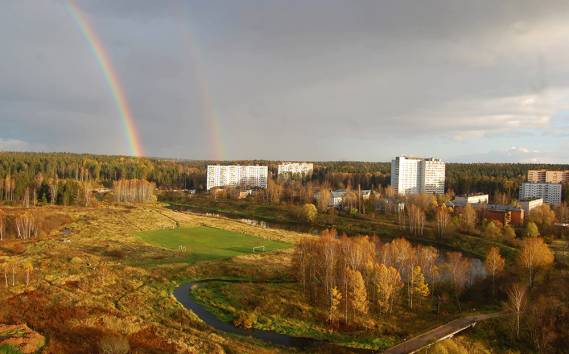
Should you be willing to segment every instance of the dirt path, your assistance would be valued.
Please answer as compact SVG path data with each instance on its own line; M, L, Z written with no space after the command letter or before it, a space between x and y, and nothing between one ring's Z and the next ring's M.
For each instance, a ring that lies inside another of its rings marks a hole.
M469 316L457 319L423 333L389 349L383 352L385 354L401 354L414 353L424 348L441 340L449 338L455 334L473 326L478 322L494 318L506 316L504 313L493 313L491 314L486 314Z

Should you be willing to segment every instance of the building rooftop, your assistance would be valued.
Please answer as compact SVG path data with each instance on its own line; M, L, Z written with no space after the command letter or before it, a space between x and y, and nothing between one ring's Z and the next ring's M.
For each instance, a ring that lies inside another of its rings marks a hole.
M487 209L497 211L523 211L523 209L509 205L493 204L489 204L488 206L487 204Z
M466 198L471 197L488 196L488 194L486 193L470 193L472 194L467 194L457 195L454 197L461 197Z
M520 199L519 202L530 202L539 200L543 200L543 198L539 197L534 197L532 198L528 198Z
M402 157L408 159L416 160L433 161L442 162L442 160L437 158L431 157L418 157L412 156L401 155L396 157L396 158L400 158Z

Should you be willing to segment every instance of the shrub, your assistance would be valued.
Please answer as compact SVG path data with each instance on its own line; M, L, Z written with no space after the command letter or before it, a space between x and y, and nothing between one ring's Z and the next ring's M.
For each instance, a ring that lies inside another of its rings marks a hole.
M530 222L527 223L525 231L525 236L530 237L536 237L540 235L539 229L535 223L530 221Z
M115 247L111 247L106 251L106 255L114 258L118 258L121 259L125 257L125 253L122 249Z
M310 223L313 223L316 219L318 213L317 209L315 205L310 203L308 203L303 205L301 213L302 218L306 221Z
M255 312L247 312L243 311L238 314L238 316L233 322L236 327L240 327L248 329L254 328L253 327L257 321L257 316Z
M102 337L99 343L99 352L102 354L125 354L129 353L130 349L129 341L125 336L113 335L108 335L103 337Z

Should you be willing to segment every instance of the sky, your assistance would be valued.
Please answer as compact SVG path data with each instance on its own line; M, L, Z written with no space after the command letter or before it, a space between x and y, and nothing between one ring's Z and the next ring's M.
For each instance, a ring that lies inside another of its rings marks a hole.
M550 1L374 0L210 0L206 1L76 0L75 4L92 26L108 54L131 111L144 153L148 156L193 159L348 160L387 161L399 154L439 157L452 162L524 162L569 163L569 1ZM108 83L66 0L5 0L0 11L0 150L85 152L103 154L132 154L127 132Z

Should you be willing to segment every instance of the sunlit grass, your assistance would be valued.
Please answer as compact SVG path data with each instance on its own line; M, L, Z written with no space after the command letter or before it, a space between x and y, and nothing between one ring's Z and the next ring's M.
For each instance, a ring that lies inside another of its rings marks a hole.
M266 252L293 247L288 243L264 239L246 234L210 227L199 226L195 227L156 230L136 233L136 236L148 243L157 246L180 252L180 256L188 263L192 263L200 261L229 258L240 255L253 253L253 248L263 246Z

